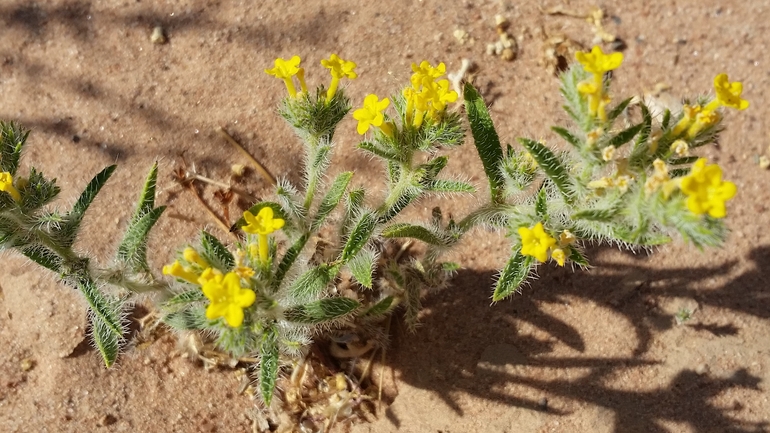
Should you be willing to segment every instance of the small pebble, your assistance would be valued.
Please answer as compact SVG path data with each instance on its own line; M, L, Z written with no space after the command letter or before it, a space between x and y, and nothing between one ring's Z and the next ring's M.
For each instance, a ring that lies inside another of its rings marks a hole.
M22 370L22 371L26 372L31 370L35 365L35 363L32 359L26 358L22 360L21 359L20 366Z
M548 400L545 396L538 401L538 405L539 409L543 411L547 411L548 409Z
M107 414L101 417L98 422L98 426L102 427L111 425L116 423L117 422L117 418L112 415Z
M759 157L759 164L760 168L765 169L766 169L770 168L770 158L764 155L763 155Z
M696 374L701 375L708 373L709 369L707 364L703 363L700 363L695 369Z
M164 31L162 27L158 26L156 26L153 30L150 39L153 44L164 44L167 42L167 38Z

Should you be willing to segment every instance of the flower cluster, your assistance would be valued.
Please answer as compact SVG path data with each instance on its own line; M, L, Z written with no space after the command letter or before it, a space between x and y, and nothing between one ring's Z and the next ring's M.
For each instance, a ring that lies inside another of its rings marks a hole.
M577 60L583 67L585 71L593 74L593 81L588 81L580 83L577 88L580 93L587 96L589 103L589 112L593 117L597 117L603 122L607 121L605 106L610 102L610 97L605 93L604 78L604 74L617 68L622 64L623 58L623 53L618 53L604 54L600 47L594 46L589 53L581 52L577 52L575 56Z
M284 80L288 92L291 97L298 96L292 77L297 76L301 90L300 94L307 93L307 86L304 78L305 72L304 68L300 68L301 58L296 55L288 60L281 58L275 59L273 68L264 70L266 73L280 79ZM333 97L337 91L340 79L345 78L354 79L358 77L355 71L356 63L342 59L335 54L331 54L329 59L321 60L321 65L330 70L332 76L332 80L327 91L327 104Z
M544 228L542 222L538 222L536 225L530 228L524 227L520 227L518 231L521 241L521 253L526 256L530 256L541 262L547 261L549 253L552 259L556 261L559 266L564 266L571 244L575 242L576 238L569 230L563 230L559 237L558 241L547 233Z
M704 106L698 105L685 105L683 108L683 116L674 128L672 133L674 137L679 137L683 135L689 139L695 138L700 132L716 123L720 118L719 114L716 110L721 106L742 110L747 109L750 103L746 100L741 98L743 87L741 82L729 82L727 74L721 73L716 76L714 80L714 86L716 98Z
M697 215L707 214L714 218L722 218L726 216L725 202L734 197L737 191L736 185L731 182L722 180L722 169L716 164L706 165L706 158L699 158L694 164L689 175L682 177L680 187L682 192L688 196L686 204L689 210Z
M255 273L254 269L244 264L246 256L242 251L238 251L238 264L231 272L225 273L213 266L193 248L188 247L183 250L181 258L163 267L163 274L171 276L183 281L200 287L209 304L206 309L206 318L212 321L222 317L227 325L234 328L240 327L244 320L244 309L253 305L256 300L256 293L248 287ZM244 212L244 219L248 224L242 227L245 233L258 235L258 243L249 243L250 256L255 262L258 254L258 263L265 265L268 261L268 235L284 226L284 219L274 218L273 210L269 207L264 207L255 215L248 211Z
M418 65L413 63L411 67L414 73L411 77L412 86L407 88L402 92L406 102L406 117L407 123L411 123L415 128L419 128L426 117L433 120L440 120L448 104L457 101L458 93L450 89L450 83L448 79L440 79L446 72L446 67L443 62L434 67L427 61L423 61Z

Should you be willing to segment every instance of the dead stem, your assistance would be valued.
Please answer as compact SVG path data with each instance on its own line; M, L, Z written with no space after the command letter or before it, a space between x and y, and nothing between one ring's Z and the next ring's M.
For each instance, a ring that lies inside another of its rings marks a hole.
M230 226L220 219L220 218L203 199L200 195L195 187L194 183L195 179L190 179L189 183L185 184L190 191L191 191L198 201L215 221L217 222L221 230L222 230L229 235L235 240L238 241L238 237L234 233L230 232Z
M196 180L216 186L223 189L232 191L240 196L249 200L253 202L257 202L261 200L259 197L254 196L248 192L238 187L226 184L226 183L214 180L196 173L189 173L188 171L187 176L188 178Z
M277 183L275 177L257 160L239 143L229 134L221 127L217 127L216 132L218 133L230 143L234 146L248 159L249 159L256 169L264 179L274 186Z

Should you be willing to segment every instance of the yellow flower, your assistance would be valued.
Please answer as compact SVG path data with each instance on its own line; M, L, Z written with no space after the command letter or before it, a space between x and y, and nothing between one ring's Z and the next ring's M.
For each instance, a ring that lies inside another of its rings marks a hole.
M354 119L358 120L357 132L363 136L369 130L370 126L379 127L387 136L391 131L390 127L385 120L383 112L390 104L388 97L381 100L374 94L370 94L365 97L363 107L354 111L353 115Z
M713 218L722 218L726 216L725 202L734 197L737 191L735 183L723 181L721 168L717 164L706 165L706 158L700 158L694 164L689 175L681 179L680 188L688 197L686 204L689 210L698 216L707 213Z
M3 191L9 193L13 199L17 202L21 200L21 196L17 189L13 185L13 180L12 175L8 172L2 172L0 175L0 191Z
M689 155L689 147L688 143L681 139L673 142L671 146L670 145L670 150L675 154L680 157L685 157Z
M186 261L190 263L194 263L204 269L210 267L209 263L198 254L196 250L190 247L188 247L183 250L183 256Z
M264 70L268 74L283 79L290 96L295 97L297 93L291 78L295 75L297 75L303 90L307 89L304 83L304 71L299 66L301 61L300 57L295 55L291 59L287 60L280 58L275 59L274 64L274 68Z
M704 109L704 110L696 115L695 120L690 126L687 131L687 137L691 139L696 137L702 130L713 125L719 121L720 117L719 112Z
M602 155L602 159L607 162L612 160L614 157L616 149L615 146L609 145L604 148L601 153Z
M741 82L729 82L727 74L721 73L716 76L714 80L714 85L716 96L716 100L711 102L708 107L709 107L716 102L719 105L736 109L741 110L748 108L749 104L748 100L741 99L742 90L743 90Z
M246 266L239 266L234 269L234 272L244 279L248 279L255 275L255 271L251 268Z
M618 53L604 54L600 47L594 46L590 52L576 52L575 56L577 61L582 64L586 72L594 74L603 74L606 72L616 69L622 64L623 58L623 53Z
M420 86L429 83L442 76L446 73L446 65L442 62L435 67L431 66L428 61L422 61L419 65L412 63L411 67L414 73L411 78L411 82L415 90L419 90Z
M223 275L222 272L217 269L213 268L206 268L201 274L197 281L199 285L203 286L209 281L215 279L217 276L221 277Z
M330 70L332 77L338 79L345 78L354 79L358 77L354 69L358 66L354 62L341 59L335 54L331 54L329 59L321 60L321 65Z
M243 309L252 305L256 299L256 294L251 290L240 287L240 278L235 272L230 272L224 276L217 275L207 281L202 288L204 295L210 300L210 304L206 309L206 318L210 320L216 319L222 317L229 327L239 327L243 323L244 317Z
M566 257L565 251L561 248L557 248L553 250L551 254L551 258L556 261L558 265L563 267L565 263Z
M270 234L284 226L285 222L282 218L274 218L274 212L272 208L266 205L265 207L261 208L256 216L246 210L243 215L247 225L242 227L244 232L252 234L266 235Z
M182 279L194 284L198 283L199 276L194 272L186 268L185 269L177 259L175 262L169 265L165 265L162 270L162 274L172 276L176 278Z
M274 218L274 213L271 207L263 207L255 217L250 211L245 211L243 215L248 224L242 227L245 233L257 234L259 239L259 255L260 259L263 263L267 263L269 250L268 247L268 235L283 227L286 222L280 218Z
M548 255L548 251L552 246L556 244L556 240L546 233L541 222L538 222L533 228L519 227L518 232L522 241L522 245L521 252L523 255L535 257L539 262L546 262Z
M327 104L332 98L337 90L340 79L346 77L350 79L354 79L358 77L354 69L358 66L354 62L341 59L336 54L332 54L328 60L321 60L321 65L331 70L332 80L329 88L327 92Z

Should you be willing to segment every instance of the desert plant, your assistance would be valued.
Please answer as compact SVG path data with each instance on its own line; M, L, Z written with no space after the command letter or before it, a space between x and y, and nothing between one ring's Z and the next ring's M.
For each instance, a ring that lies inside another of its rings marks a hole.
M728 233L721 219L726 216L725 203L737 193L734 183L723 181L720 167L690 153L696 149L715 140L722 129L720 107L745 109L749 103L741 98L741 82L730 83L726 74L718 74L714 81L715 99L699 98L693 103L687 102L680 113L653 113L643 100L636 101L640 115L636 121L629 111L635 98L628 98L610 107L608 72L619 67L624 59L621 53L605 54L597 46L592 51L577 53L577 63L561 75L561 92L565 100L564 109L575 125L570 128L555 126L551 130L566 141L568 150L553 150L540 141L520 137L518 147L508 146L504 153L486 107L477 90L466 84L464 91L465 104L475 143L489 181L491 195L490 202L461 223L463 229L480 222L504 229L511 240L513 254L501 272L493 293L493 300L498 301L516 292L540 263L551 259L560 266L571 263L579 267L589 266L581 246L586 242L617 244L630 248L646 248L670 242L675 234L699 248L720 245Z

